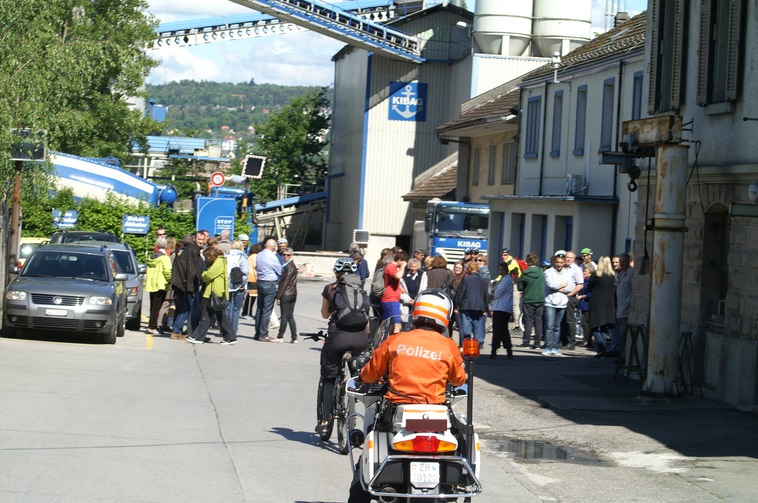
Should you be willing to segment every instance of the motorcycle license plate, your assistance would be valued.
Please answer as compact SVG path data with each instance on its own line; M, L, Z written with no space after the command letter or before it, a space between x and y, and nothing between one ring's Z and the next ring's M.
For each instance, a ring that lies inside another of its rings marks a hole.
M434 488L439 484L440 476L440 472L439 463L435 462L410 462L410 481L413 486L417 488Z

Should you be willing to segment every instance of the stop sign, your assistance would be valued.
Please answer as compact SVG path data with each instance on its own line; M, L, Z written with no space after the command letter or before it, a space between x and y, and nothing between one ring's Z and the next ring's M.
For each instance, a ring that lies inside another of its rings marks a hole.
M223 185L225 181L225 177L223 173L218 171L211 174L210 180L212 185L217 187Z

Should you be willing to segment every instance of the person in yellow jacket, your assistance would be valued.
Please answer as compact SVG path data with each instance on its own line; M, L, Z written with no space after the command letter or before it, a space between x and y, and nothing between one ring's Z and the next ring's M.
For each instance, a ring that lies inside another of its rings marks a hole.
M156 252L148 259L144 290L149 293L150 303L150 312L148 326L146 332L154 335L158 333L158 321L160 311L169 289L172 272L172 262L167 247L167 240L165 236L159 236L156 240L155 246Z
M192 333L186 340L194 344L203 344L206 340L206 335L211 325L211 314L214 313L223 337L222 345L236 344L237 340L230 320L224 308L214 308L211 299L211 295L229 302L229 282L226 259L223 255L223 251L219 248L211 245L203 251L206 267L201 276L204 286L201 298L201 319L198 325Z

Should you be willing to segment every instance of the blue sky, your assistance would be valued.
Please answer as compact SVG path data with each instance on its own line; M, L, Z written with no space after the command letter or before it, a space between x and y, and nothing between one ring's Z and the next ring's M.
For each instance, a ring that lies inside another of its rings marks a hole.
M172 47L152 51L152 57L163 61L149 76L148 83L158 84L185 79L231 82L247 82L254 78L256 83L270 83L284 85L329 85L333 82L334 68L331 57L345 45L325 36L305 31L234 41L227 41L182 48ZM162 22L202 19L249 12L247 8L226 0L148 0L149 7L148 11ZM648 0L593 0L592 32L601 32L611 25L611 19L603 13L624 10L633 15L645 10ZM467 4L473 10L476 0L467 0Z

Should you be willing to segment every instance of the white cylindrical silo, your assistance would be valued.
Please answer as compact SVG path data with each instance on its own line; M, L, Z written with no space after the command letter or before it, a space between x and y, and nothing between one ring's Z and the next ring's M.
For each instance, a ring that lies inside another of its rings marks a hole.
M592 0L534 0L533 44L537 56L550 57L556 52L564 55L585 44L591 39L591 28Z
M509 55L520 56L525 55L531 41L532 23L532 0L513 1L497 0L476 0L473 30L474 38L477 45L476 52L487 54Z

